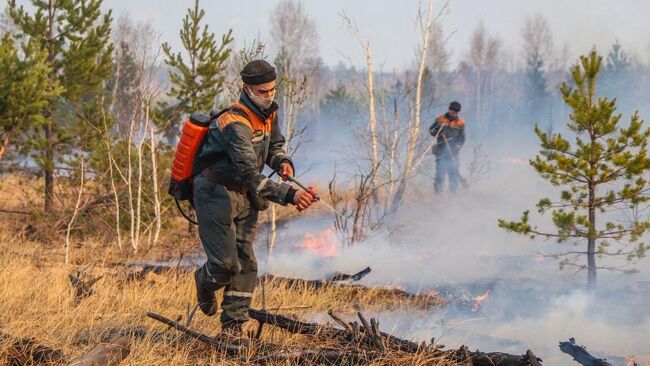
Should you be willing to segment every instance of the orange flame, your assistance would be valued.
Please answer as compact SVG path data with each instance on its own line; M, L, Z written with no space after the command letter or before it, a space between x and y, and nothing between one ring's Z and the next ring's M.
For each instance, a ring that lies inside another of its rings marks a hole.
M477 296L473 298L474 301L472 305L472 311L475 312L479 310L480 304L480 303L489 299L489 290L487 290L485 294Z
M436 290L432 290L428 292L425 295L429 297L436 297L440 295L440 292Z
M339 248L336 232L334 228L330 228L319 234L314 234L309 232L305 233L303 241L297 245L297 247L305 250L317 256L324 257L332 257L337 255Z

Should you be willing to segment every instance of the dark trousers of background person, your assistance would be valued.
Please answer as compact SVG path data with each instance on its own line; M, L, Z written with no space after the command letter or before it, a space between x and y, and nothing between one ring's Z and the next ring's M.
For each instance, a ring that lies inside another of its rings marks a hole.
M434 186L435 193L442 193L445 177L449 177L449 189L451 193L456 193L458 189L459 176L458 165L458 154L441 154L436 156L436 168Z

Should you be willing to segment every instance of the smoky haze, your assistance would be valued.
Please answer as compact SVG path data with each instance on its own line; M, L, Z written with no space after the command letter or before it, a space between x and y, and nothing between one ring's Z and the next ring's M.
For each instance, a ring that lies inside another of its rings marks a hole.
M266 258L266 225L262 226L255 246L261 271L302 278L321 278L334 271L353 273L369 265L373 269L361 284L401 286L413 292L439 291L453 299L490 294L477 313L450 306L428 312L408 311L368 314L380 318L383 328L406 338L429 340L432 336L452 348L464 343L473 349L523 354L529 347L549 365L567 365L573 362L559 351L556 343L572 338L618 365L625 365L625 355L650 356L650 344L644 336L650 329L650 312L647 305L650 292L650 259L633 265L602 257L598 263L638 269L638 274L599 271L599 289L594 293L584 293L585 273L559 269L556 260L543 256L572 248L567 244L513 235L498 228L497 219L516 219L543 197L556 198L559 191L538 176L528 162L540 148L532 128L537 122L544 131L565 133L569 112L559 94L559 83L568 80L569 67L594 46L605 59L599 85L599 95L617 98L624 122L637 109L643 118L650 118L650 21L650 1L482 1L454 0L436 22L423 90L422 128L418 139L428 140L428 127L453 99L461 102L469 140L460 155L461 173L469 178L473 161L483 168L468 188L455 195L433 193L434 160L428 153L393 220L354 246L344 246L332 228L333 214L324 210L279 223L276 251L272 257ZM309 76L309 98L296 112L296 124L306 127L303 143L293 156L300 179L324 190L336 168L341 188L352 187L357 166L368 166L368 104L365 56L357 40L342 24L341 12L354 18L362 38L370 42L374 56L379 122L409 121L420 38L416 21L419 1L302 1L303 12L315 26L315 47L296 74ZM279 45L273 43L270 14L280 1L245 1L203 1L210 29L219 35L232 28L237 49L257 40L267 43L267 60L277 60ZM178 34L188 2L106 0L102 6L118 16L128 14L134 23L148 22L175 51L182 49ZM548 216L533 215L532 221L543 227L552 227ZM308 244L314 240L321 244L316 250ZM395 148L403 153L405 148L400 142ZM444 3L436 2L436 15Z
M557 262L540 254L565 250L567 244L558 244L553 240L533 240L507 233L496 226L496 218L516 218L542 195L551 196L558 193L536 175L526 161L534 153L530 146L512 146L490 151L491 171L459 197L435 197L428 191L432 186L423 178L418 203L405 204L400 215L399 240L390 240L387 232L377 233L365 242L352 247L341 247L337 237L326 233L332 224L330 214L287 222L279 235L277 252L268 260L260 254L261 270L290 277L319 279L334 271L353 273L369 265L373 270L360 283L366 285L394 285L416 292L438 291L452 299L461 296L477 296L489 291L489 298L475 314L451 305L446 308L424 312L410 310L380 312L372 315L381 319L383 328L403 337L427 341L434 337L451 348L465 343L471 349L494 350L519 354L531 349L549 365L570 365L570 358L559 351L558 342L574 337L596 355L607 358L615 365L627 365L623 356L650 355L650 347L642 336L650 327L650 312L646 306L650 273L648 261L638 262L636 274L599 272L600 288L595 294L585 292L586 273L569 270L559 271ZM339 250L309 251L300 246L304 241L320 235L329 246ZM550 227L549 219L534 217L541 226ZM328 321L316 314L314 320ZM265 253L261 244L258 253Z
M625 356L649 356L650 347L641 335L650 330L650 314L646 305L650 281L650 262L646 259L634 264L611 258L598 258L599 264L639 270L633 274L599 271L600 288L594 293L585 292L586 273L569 269L559 270L557 261L545 255L573 249L571 244L514 235L497 228L497 219L517 219L525 209L533 211L531 221L543 228L553 228L549 216L536 215L535 204L542 197L557 198L560 191L539 177L528 163L540 149L532 129L536 122L544 131L565 133L569 112L559 94L559 83L569 80L568 68L576 63L577 53L587 52L594 44L605 59L598 89L601 96L616 97L624 125L636 109L647 119L650 107L644 95L648 95L650 77L643 37L610 28L613 23L604 21L607 10L602 3L589 7L586 3L552 4L543 9L522 9L530 3L483 2L472 10L462 9L463 3L452 3L449 14L442 17L429 63L430 77L424 84L423 136L437 114L444 113L450 100L461 101L469 139L460 156L461 173L469 177L476 150L485 169L459 196L432 194L434 162L430 156L425 160L394 222L369 235L365 242L345 248L332 232L333 216L327 212L282 223L274 256L265 259L263 234L258 246L262 271L303 278L321 278L334 271L355 272L369 265L373 270L361 284L399 286L414 292L438 291L451 299L449 307L428 312L404 311L377 313L383 327L409 339L428 340L433 337L452 348L465 343L468 347L522 354L530 347L549 365L569 365L572 361L558 349L558 342L574 337L598 357L605 357L616 365L627 365ZM368 164L368 108L362 59L355 56L356 67L341 65L322 69L322 80L331 90L340 85L354 97L321 100L318 116L305 109L298 118L311 124L309 140L295 155L300 178L323 188L336 168L340 180L352 184L356 165ZM358 20L360 32L369 36L380 72L376 73L377 90L381 90L379 120L409 120L409 84L415 85L415 42L402 42L409 45L409 61L392 61L411 70L404 73L382 64L386 52L404 56L391 41L401 33L393 31L382 41L373 41L372 27ZM454 305L456 298L470 298L490 294L477 313ZM323 55L330 46L321 33L320 43ZM457 33L452 20L464 11ZM616 9L611 9L611 19L623 20ZM512 21L499 21L498 9ZM586 15L579 21L567 21L578 14ZM646 4L620 4L628 9ZM349 55L364 54L358 48ZM580 250L584 243L575 243Z
M449 9L441 19L445 34L453 34L448 40L455 64L459 63L471 36L472 29L481 18L490 31L502 38L507 48L515 50L522 46L520 31L526 17L540 13L548 19L554 37L561 47L565 42L571 50L571 59L595 46L602 49L607 48L618 38L640 61L647 62L650 55L650 40L646 37L650 32L650 25L645 19L650 10L650 3L642 0L627 0L614 2L581 0L568 2L559 0L538 1L499 0L491 1L455 0L450 2ZM321 56L327 65L333 66L340 62L348 63L348 56L356 66L362 66L364 62L356 41L350 37L343 27L340 15L343 12L355 18L361 30L374 46L377 66L386 70L400 70L411 66L414 53L413 41L416 33L415 23L418 1L333 0L329 1L304 1L305 11L314 18L320 38ZM269 14L278 1L250 0L243 9L240 1L222 0L217 2L205 1L202 5L211 21L210 28L220 35L233 28L235 40L240 47L256 39L269 42ZM168 0L156 1L154 7L152 1L105 0L104 8L113 9L116 16L127 12L137 21L152 21L162 33L162 38L177 49L181 46L178 37L183 15L190 2ZM444 1L435 1L436 11L442 8ZM26 0L19 0L18 4L27 4ZM510 57L518 57L516 50Z

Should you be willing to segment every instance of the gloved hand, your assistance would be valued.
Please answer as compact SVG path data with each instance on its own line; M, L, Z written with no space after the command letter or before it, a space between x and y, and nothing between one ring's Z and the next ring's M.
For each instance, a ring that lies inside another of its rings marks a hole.
M310 206L315 202L315 196L317 195L313 188L314 187L309 187L307 191L301 189L297 191L294 197L294 203L298 211L300 212L306 209Z
M293 177L295 173L294 172L293 167L288 163L284 162L280 165L280 169L279 174L285 182L287 180L287 176Z

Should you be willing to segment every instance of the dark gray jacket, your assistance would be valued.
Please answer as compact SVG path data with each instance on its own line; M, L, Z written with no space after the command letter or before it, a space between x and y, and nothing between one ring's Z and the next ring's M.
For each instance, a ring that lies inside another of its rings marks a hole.
M207 138L198 156L199 161L209 161L208 167L221 178L255 192L261 197L280 204L293 203L295 191L290 185L273 181L261 174L265 164L275 170L279 169L282 162L293 163L284 150L285 139L281 132L277 115L278 105L274 102L270 108L263 111L254 104L246 94L242 91L239 101L211 122Z

